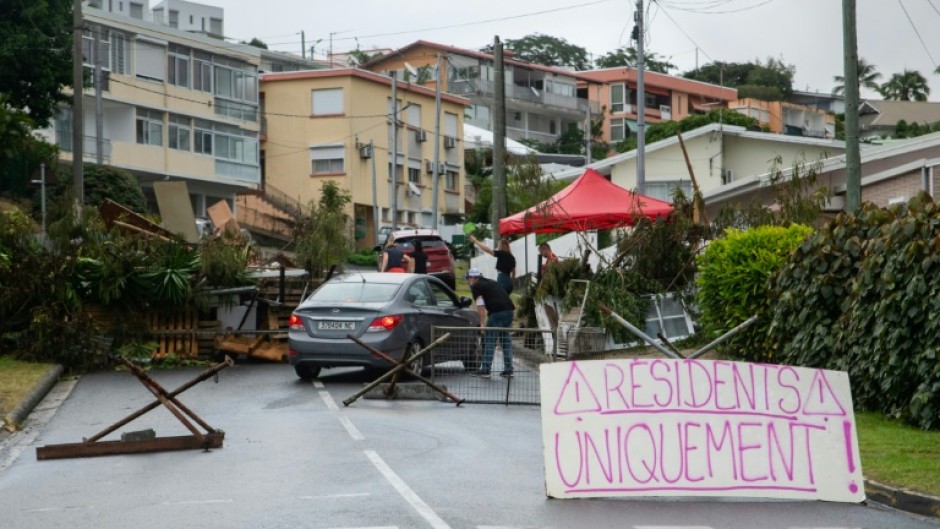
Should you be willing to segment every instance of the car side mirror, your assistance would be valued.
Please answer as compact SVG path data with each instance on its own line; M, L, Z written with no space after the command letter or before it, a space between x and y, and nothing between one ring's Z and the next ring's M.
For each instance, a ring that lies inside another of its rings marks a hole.
M472 299L465 296L461 296L458 301L459 301L459 307L463 308L471 306L473 302Z

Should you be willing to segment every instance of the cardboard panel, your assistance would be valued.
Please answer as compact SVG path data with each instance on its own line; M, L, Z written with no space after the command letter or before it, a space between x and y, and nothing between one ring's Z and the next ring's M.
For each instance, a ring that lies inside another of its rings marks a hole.
M559 498L626 496L733 496L859 502L865 499L852 402L847 373L787 366L721 361L654 359L647 358L556 363L541 365L541 403L547 496Z
M195 243L199 241L199 236L196 229L196 222L186 183L185 181L154 181L153 186L163 227L172 233L179 234L188 242Z

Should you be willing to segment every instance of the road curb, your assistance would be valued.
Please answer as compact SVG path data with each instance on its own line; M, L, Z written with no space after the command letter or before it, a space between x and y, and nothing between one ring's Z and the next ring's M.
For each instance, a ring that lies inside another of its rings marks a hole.
M940 498L919 492L901 489L871 480L865 480L865 490L867 498L872 501L889 506L896 509L912 513L930 517L940 518Z
M19 429L21 424L37 405L57 383L64 370L63 365L55 365L49 369L24 398L20 400L14 408L7 414L3 418L4 426L7 430L14 432Z

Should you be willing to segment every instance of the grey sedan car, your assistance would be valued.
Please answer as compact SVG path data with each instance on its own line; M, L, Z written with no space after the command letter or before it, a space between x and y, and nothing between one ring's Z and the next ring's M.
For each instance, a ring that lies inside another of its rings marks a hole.
M347 273L332 278L323 284L296 308L289 321L289 359L300 379L311 379L318 376L323 367L357 366L373 369L391 369L391 364L350 339L349 334L396 359L407 358L431 342L433 326L466 327L468 331L452 333L451 338L417 361L410 367L416 371L433 363L461 360L467 370L475 369L479 351L479 316L468 298L458 298L455 293L436 277L420 274L394 273Z

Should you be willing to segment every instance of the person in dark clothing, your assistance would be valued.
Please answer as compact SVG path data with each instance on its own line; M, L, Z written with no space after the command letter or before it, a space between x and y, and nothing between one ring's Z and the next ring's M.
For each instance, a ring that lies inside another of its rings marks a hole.
M410 267L411 258L396 246L394 239L387 244L383 253L381 271L384 272L395 272L402 273L407 271Z
M413 265L413 270L409 270L414 273L421 274L427 274L427 255L423 250L423 246L421 240L415 240L413 244L414 250L410 255Z
M500 285L492 280L484 278L478 269L470 268L465 277L469 282L472 296L476 303L477 310L480 315L481 327L484 322L486 328L511 328L515 307L510 297ZM506 377L513 377L512 348L512 342L509 330L492 330L486 330L484 337L484 349L479 369L471 374L475 376L489 377L497 338L499 338L502 346L504 367L501 376Z
M511 252L509 241L504 238L500 240L495 251L477 239L474 235L470 236L471 241L483 251L497 258L496 265L497 275L496 282L510 295L513 290L513 281L515 277L516 261Z

